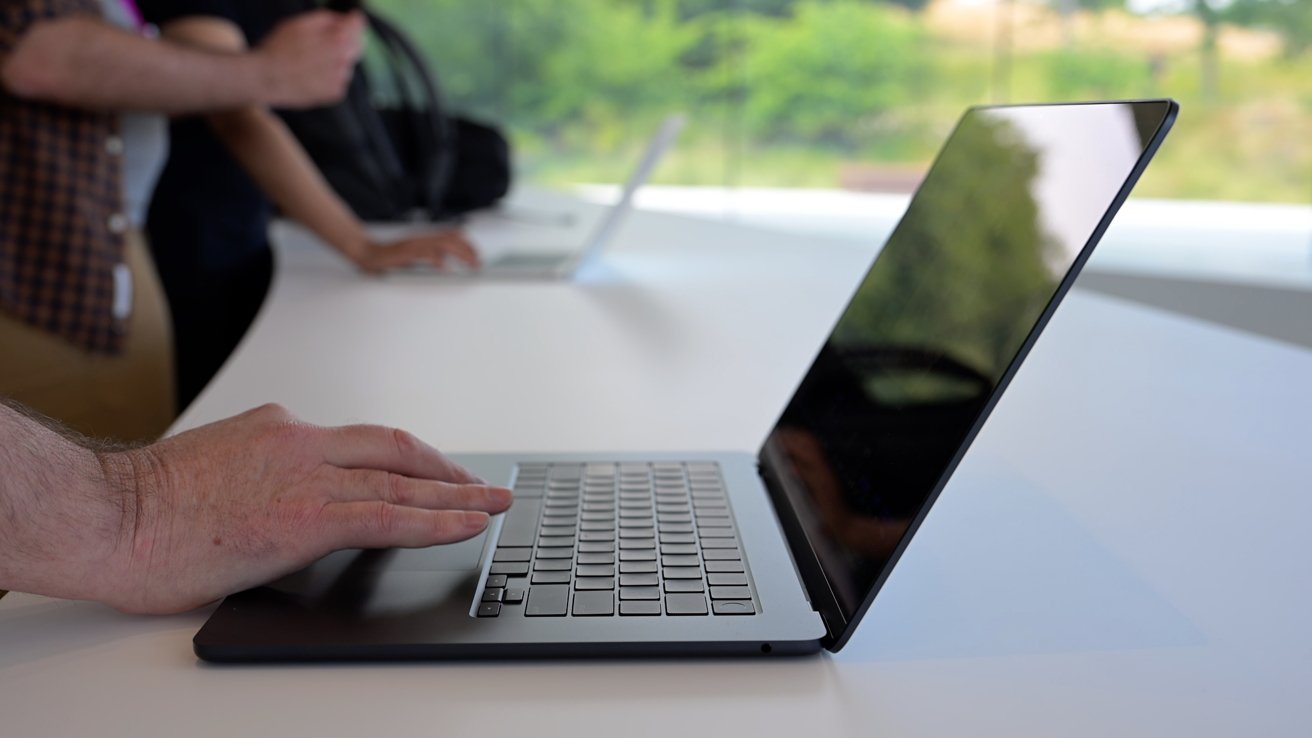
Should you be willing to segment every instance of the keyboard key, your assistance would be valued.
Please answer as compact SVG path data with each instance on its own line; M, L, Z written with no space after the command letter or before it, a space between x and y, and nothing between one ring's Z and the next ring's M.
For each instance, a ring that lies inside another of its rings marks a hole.
M740 601L726 600L717 600L713 602L713 610L716 615L750 615L755 614L754 604L749 600Z
M513 576L524 576L528 574L529 566L528 562L495 562L491 564L490 573L494 575L499 574Z
M580 553L577 558L579 564L615 564L615 555L612 551L602 553Z
M620 612L621 616L659 616L661 613L661 606L659 601L634 601L620 601Z
M562 616L566 614L569 597L569 586L565 584L545 584L532 586L529 590L527 602L525 606L525 615L530 617L537 616Z
M656 550L621 550L619 556L621 562L646 561L655 562L657 558Z
M579 534L579 541L614 541L616 536L613 530L609 529L605 531L581 531ZM569 543L572 547L573 542Z
M661 533L693 533L693 526L690 524L670 524L661 527Z
M686 534L678 533L665 533L663 530L659 538L661 544L684 544L695 543L696 539L694 535L690 533Z
M573 549L567 548L547 548L538 550L536 556L537 560L552 559L573 559Z
M620 550L634 550L655 549L656 545L654 539L630 539L626 538L620 540Z
M719 528L732 527L732 521L730 517L716 516L699 516L697 524L699 528Z
M503 602L507 604L518 604L523 602L525 595L525 589L515 587L517 588L507 588L504 593Z
M735 534L733 527L723 527L719 528L709 527L703 527L698 530L699 535L702 539L733 538Z
M629 574L620 574L620 583L621 588L628 587L654 587L659 585L659 579L657 573L631 573Z
M620 539L655 539L655 529L650 527L642 528L621 528L619 532Z
M661 565L667 567L688 567L686 566L700 567L701 561L700 556L694 555L663 555L661 558Z
M609 616L614 614L614 595L608 591L581 591L575 593L572 613L576 616Z
M570 559L539 559L534 564L534 571L570 571L573 567L573 561Z
M665 598L665 607L668 615L704 615L708 614L707 604L704 596L700 594L684 593L667 594Z
M707 549L703 551L703 556L707 561L720 560L737 560L741 559L741 552L736 548L732 549Z
M488 576L485 583L485 587L490 589L495 588L504 588L507 583L507 575L502 574Z
M713 586L709 589L712 600L751 600L751 593L749 588L744 586L732 587Z
M698 547L694 544L663 544L660 548L662 555L685 555L698 553Z
M576 590L613 590L615 585L615 579L612 575L611 577L576 577L574 585Z
M709 584L713 586L746 586L748 583L745 573L710 573L707 577Z
M529 547L521 548L498 548L494 553L493 561L498 562L525 562L531 560L532 549Z
M658 571L657 562L653 561L622 561L619 565L619 570L621 574L643 574L647 573L654 574Z
M620 592L620 600L659 600L661 596L659 587L653 586L647 587L621 587Z
M576 576L583 577L613 577L615 574L615 566L612 564L579 564L576 570Z
M574 548L576 540L574 536L541 536L538 541L538 548Z
M586 512L581 514L580 519L585 522L601 522L612 521L616 518L614 514L607 512Z
M744 572L742 561L706 561L705 566L707 572L717 573L732 572Z
M702 549L735 549L738 545L736 539L732 538L708 538L701 541Z
M569 537L575 535L575 526L544 526L539 529L540 536L540 540L546 537Z
M628 600L619 602L619 615L660 615L660 605L659 601L640 600Z
M662 575L666 580L683 579L701 579L703 575L700 567L671 567L662 569Z
M505 513L505 517L498 540L498 547L531 547L534 543L537 536L536 532L541 505L540 499L517 499L511 509Z
M477 609L477 616L481 618L486 617L497 617L500 613L502 606L500 602L482 602Z
M545 572L535 572L532 577L532 584L568 584L572 578L572 573L569 571L549 571Z
M501 602L504 592L504 590L500 588L487 588L483 593L482 598L482 602Z
M703 583L699 580L667 580L664 584L665 591L668 593L688 593L695 592L699 593L704 591Z
M583 541L577 547L580 553L598 553L613 552L615 549L614 543L606 541Z
M616 526L613 520L605 521L585 521L580 524L579 529L584 532L580 535L582 540L594 540L587 537L591 532L608 531L614 531Z

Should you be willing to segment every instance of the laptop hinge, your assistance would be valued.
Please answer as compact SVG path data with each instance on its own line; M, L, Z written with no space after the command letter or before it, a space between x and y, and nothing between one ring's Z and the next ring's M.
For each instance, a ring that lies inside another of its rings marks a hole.
M758 473L770 497L772 506L784 532L788 549L813 608L822 618L827 633L821 644L828 649L847 630L848 620L845 616L817 555L809 540L775 468L770 462L770 448L768 442L758 458Z

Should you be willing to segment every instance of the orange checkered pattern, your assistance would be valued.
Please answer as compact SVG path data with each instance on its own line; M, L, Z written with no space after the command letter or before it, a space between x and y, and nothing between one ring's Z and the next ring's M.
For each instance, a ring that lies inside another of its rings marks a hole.
M124 326L113 317L113 268L124 261L125 245L122 229L111 227L111 218L122 210L121 163L108 144L117 133L117 116L19 99L0 90L0 310L93 352L116 353L123 343ZM0 0L0 58L7 54L34 23L74 13L101 14L97 0Z

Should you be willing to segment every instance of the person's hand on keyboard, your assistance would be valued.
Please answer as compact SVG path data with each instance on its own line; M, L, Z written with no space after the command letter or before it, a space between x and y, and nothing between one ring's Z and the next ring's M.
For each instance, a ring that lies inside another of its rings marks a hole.
M509 489L488 485L408 433L378 426L318 427L302 423L284 409L273 404L136 449L107 451L88 441L63 435L0 403L0 567L0 588L61 597L98 600L125 611L159 613L184 611L301 568L332 551L345 548L422 547L465 540L485 530L490 515L508 509L512 497Z
M359 268L368 273L381 273L397 269L417 267L430 267L442 272L453 266L460 269L477 269L480 265L480 259L474 247L459 229L445 229L419 235L388 243L369 243L360 256L354 258Z

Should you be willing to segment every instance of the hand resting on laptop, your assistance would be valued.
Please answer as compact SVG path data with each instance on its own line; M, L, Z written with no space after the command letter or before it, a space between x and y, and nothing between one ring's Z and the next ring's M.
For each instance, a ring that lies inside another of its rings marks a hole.
M0 589L103 602L123 611L149 613L185 611L300 568L339 548L426 547L464 540L485 530L489 517L510 507L511 491L486 484L407 432L378 426L318 427L303 423L278 405L269 405L136 449L105 449L94 442L56 431L0 402Z

